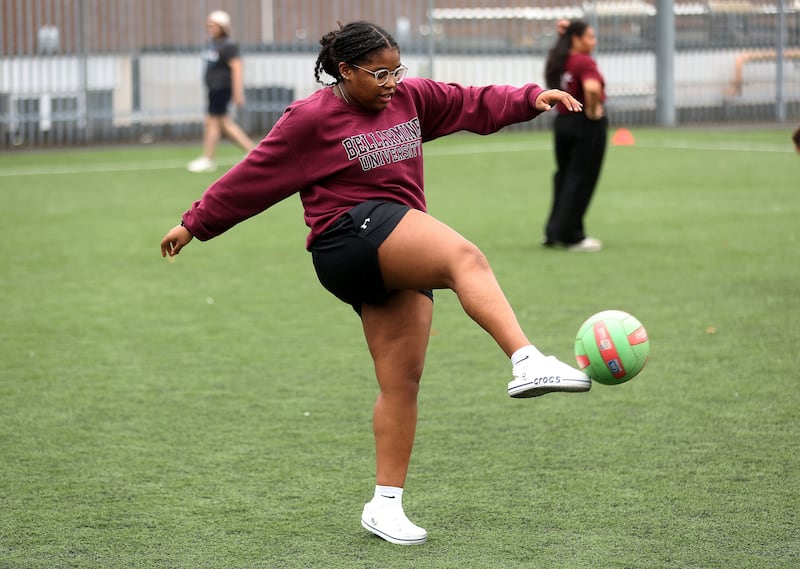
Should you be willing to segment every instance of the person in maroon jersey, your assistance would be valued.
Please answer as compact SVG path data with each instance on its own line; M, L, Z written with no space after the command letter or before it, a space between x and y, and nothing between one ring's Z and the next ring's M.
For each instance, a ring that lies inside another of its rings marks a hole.
M324 85L323 72L333 80L307 98L293 102L265 138L242 161L211 185L161 241L161 256L176 256L194 237L207 241L291 195L299 193L309 231L307 246L321 284L359 313L379 386L373 417L376 452L376 486L373 499L363 507L361 523L369 531L395 544L416 544L425 542L428 533L408 520L402 506L402 494L410 461L417 420L417 396L430 334L433 311L433 289L451 289L456 293L466 313L491 335L512 362L512 378L506 391L513 397L532 397L556 391L577 392L590 390L591 381L585 374L536 349L521 328L482 251L451 228L427 213L423 182L422 143L463 129L486 135L513 123L530 120L558 103L573 113L582 109L574 97L560 90L545 90L536 85L467 87L407 76L396 41L383 28L367 22L352 22L323 36L314 77Z
M551 209L545 228L544 244L569 250L594 252L602 249L601 240L585 235L584 219L599 178L606 147L608 122L604 112L605 90L604 79L591 55L597 42L593 28L581 20L561 20L557 23L558 39L549 52L545 67L545 78L548 87L566 90L583 105L583 112L577 113L562 105L556 105L557 115L553 123L555 155L557 167L553 180L553 196Z
M792 138L793 144L794 142L795 149L798 154L800 154L800 126L793 132Z

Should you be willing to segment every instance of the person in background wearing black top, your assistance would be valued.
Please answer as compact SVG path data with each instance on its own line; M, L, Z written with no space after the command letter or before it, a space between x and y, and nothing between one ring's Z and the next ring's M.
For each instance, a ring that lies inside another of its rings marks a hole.
M792 137L795 147L797 153L800 154L800 125L794 132Z
M604 113L605 89L604 79L591 55L597 42L593 28L581 20L562 20L557 23L559 38L549 52L545 68L545 80L548 88L558 88L568 92L583 104L583 113L572 113L558 104L554 124L555 154L557 168L553 181L553 202L545 230L544 245L563 248L570 251L596 252L602 249L601 241L585 234L583 221L599 178L606 147L608 123Z
M208 33L211 38L205 54L206 65L205 78L208 100L207 113L204 124L204 142L203 155L186 166L190 172L210 172L216 170L215 155L217 146L223 134L247 152L254 148L254 143L248 136L232 119L228 113L228 107L231 101L238 107L243 106L245 101L244 94L243 67L239 52L238 44L231 40L231 18L226 12L218 10L209 14L206 23Z

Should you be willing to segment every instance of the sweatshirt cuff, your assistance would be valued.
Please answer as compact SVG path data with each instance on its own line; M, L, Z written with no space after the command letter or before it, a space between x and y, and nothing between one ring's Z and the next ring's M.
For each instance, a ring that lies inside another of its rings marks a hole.
M530 89L528 92L528 96L529 104L535 116L537 116L543 112L536 108L536 101L539 95L546 90L536 84L532 84Z
M208 233L198 221L192 209L190 209L182 215L180 224L188 230L191 235L201 241L206 241L214 236Z

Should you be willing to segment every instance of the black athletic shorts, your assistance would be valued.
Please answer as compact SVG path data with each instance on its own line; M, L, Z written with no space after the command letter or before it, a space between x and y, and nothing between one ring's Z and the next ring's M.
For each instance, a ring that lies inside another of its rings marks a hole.
M229 88L223 88L221 89L212 89L208 91L208 101L207 114L214 116L223 116L227 114L228 110L228 106L232 98L232 90Z
M343 215L328 228L311 246L312 259L318 278L324 287L342 301L351 305L360 316L362 303L382 305L392 293L384 286L378 259L378 248L411 208L400 204L373 200L359 204ZM430 289L421 292L432 299L434 295Z

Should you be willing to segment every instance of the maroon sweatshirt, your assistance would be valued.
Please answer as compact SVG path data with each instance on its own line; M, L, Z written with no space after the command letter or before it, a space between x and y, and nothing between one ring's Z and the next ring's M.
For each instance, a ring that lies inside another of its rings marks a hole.
M264 139L240 162L209 187L183 216L183 224L198 239L207 240L220 234L242 221L261 212L292 194L299 193L303 204L305 221L311 230L306 243L307 247L336 219L355 205L373 199L397 202L422 211L426 210L423 182L422 143L461 130L484 134L493 133L508 125L529 120L541 113L535 109L535 100L544 89L531 83L521 88L507 86L466 87L419 78L408 78L399 85L388 107L378 112L364 110L348 104L334 95L331 88L320 89L305 99L293 102Z

